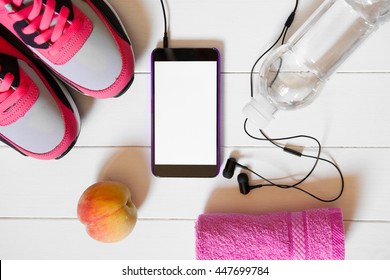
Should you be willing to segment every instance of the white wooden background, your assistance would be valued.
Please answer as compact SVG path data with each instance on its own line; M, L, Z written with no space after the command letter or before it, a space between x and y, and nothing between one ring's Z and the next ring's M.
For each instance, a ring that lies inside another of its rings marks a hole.
M195 259L195 237L194 222L199 214L213 212L235 212L258 213L270 211L295 211L318 207L341 207L344 213L347 259L390 259L390 137L390 57L388 49L390 42L390 24L383 26L347 61L331 79L317 100L307 108L288 112L281 112L265 131L273 137L304 133L317 137L324 146L324 155L333 159L341 168L346 179L345 193L339 201L329 204L318 202L294 190L282 190L271 188L253 191L246 198L238 193L236 180L227 180L221 176L211 179L165 179L153 177L150 170L150 53L161 41L163 30L163 19L159 0L109 0L120 16L132 40L136 57L136 69L135 82L126 94L117 99L97 100L74 93L82 118L82 130L76 147L63 159L56 161L40 161L23 157L4 145L0 145L0 259ZM230 154L240 155L240 161L249 165L264 175L273 178L302 174L308 170L311 162L286 155L268 144L249 139L242 130L243 116L240 109L249 101L249 72L253 62L275 39L295 4L295 0L168 0L171 47L219 47L222 59L222 159L224 164ZM102 244L88 237L83 226L77 219L76 210L79 197L88 186L102 179L119 180L129 185L139 212L139 220L133 233L124 241L114 244ZM338 173L322 164L313 177L304 187L329 197L338 191ZM300 0L297 16L289 34L295 30L322 1L318 0Z

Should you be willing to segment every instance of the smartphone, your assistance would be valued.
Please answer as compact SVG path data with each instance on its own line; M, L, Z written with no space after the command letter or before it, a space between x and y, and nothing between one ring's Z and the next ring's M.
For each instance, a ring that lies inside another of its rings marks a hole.
M152 87L152 171L155 176L164 177L214 177L218 175L220 162L220 77L220 55L217 49L213 48L157 48L152 52L151 59Z

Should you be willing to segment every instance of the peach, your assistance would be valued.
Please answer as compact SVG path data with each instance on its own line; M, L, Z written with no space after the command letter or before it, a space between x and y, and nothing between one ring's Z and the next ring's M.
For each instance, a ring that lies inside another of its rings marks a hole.
M108 243L118 241L123 239L132 232L137 220L137 210L131 199L131 195L129 189L121 183L112 181L102 181L94 184L87 188L80 198L78 204L77 212L79 220L85 225L86 225L88 234L93 238L99 241Z

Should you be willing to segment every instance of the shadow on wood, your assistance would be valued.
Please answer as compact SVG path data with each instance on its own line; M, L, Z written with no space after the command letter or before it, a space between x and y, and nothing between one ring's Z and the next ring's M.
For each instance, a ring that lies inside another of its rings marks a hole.
M107 162L101 171L98 179L99 181L110 180L121 182L129 187L131 194L132 200L136 207L140 208L144 201L150 189L150 181L151 181L149 169L150 169L149 162L145 154L138 149L124 148L114 154Z
M344 220L352 220L359 199L360 187L358 177L353 175L344 176L345 182L345 186L343 194L337 201L328 203L321 202L302 192L295 189L282 189L272 186L253 190L247 195L242 195L239 191L238 185L234 185L217 187L211 195L205 207L205 213L260 213L284 211L300 211L317 208L323 208L327 207L334 208L342 208ZM315 194L321 198L330 199L336 196L340 190L340 178L327 178L303 184L300 188ZM251 183L256 185L256 182Z

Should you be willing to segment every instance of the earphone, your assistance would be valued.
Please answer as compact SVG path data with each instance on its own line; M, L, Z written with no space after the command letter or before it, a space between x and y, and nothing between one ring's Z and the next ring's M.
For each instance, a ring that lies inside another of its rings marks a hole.
M227 161L223 170L223 177L230 179L233 177L236 166L238 166L254 174L268 183L263 184L251 185L249 183L249 176L245 173L241 173L237 176L237 180L239 187L240 193L244 195L248 195L251 190L267 186L273 186L285 189L289 189L292 188L300 191L320 201L325 202L331 202L335 201L340 198L343 192L344 188L344 179L342 174L339 168L333 163L327 160L328 159L318 158L320 160L325 161L333 165L340 174L341 184L340 191L338 195L331 199L325 199L317 196L299 187L298 186L310 176L308 175L303 178L303 179L292 185L280 184L275 183L270 180L265 178L256 172L246 166L239 163L235 158L231 157ZM314 170L313 168L309 174Z
M240 194L247 195L252 189L260 187L260 185L250 186L249 183L249 178L247 174L245 173L240 173L237 177L237 181L239 185ZM229 158L226 163L226 165L223 171L223 176L226 178L232 178L234 174L234 170L236 166L237 165L243 168L248 170L248 168L247 167L240 164L233 158Z
M251 186L249 186L249 178L247 174L245 173L240 173L237 178L238 183L240 192L245 195L249 193L255 187ZM223 175L224 177L229 179L233 177L235 168L236 166L237 165L243 168L248 169L244 166L240 164L233 158L229 158L226 163L225 167L223 171Z

